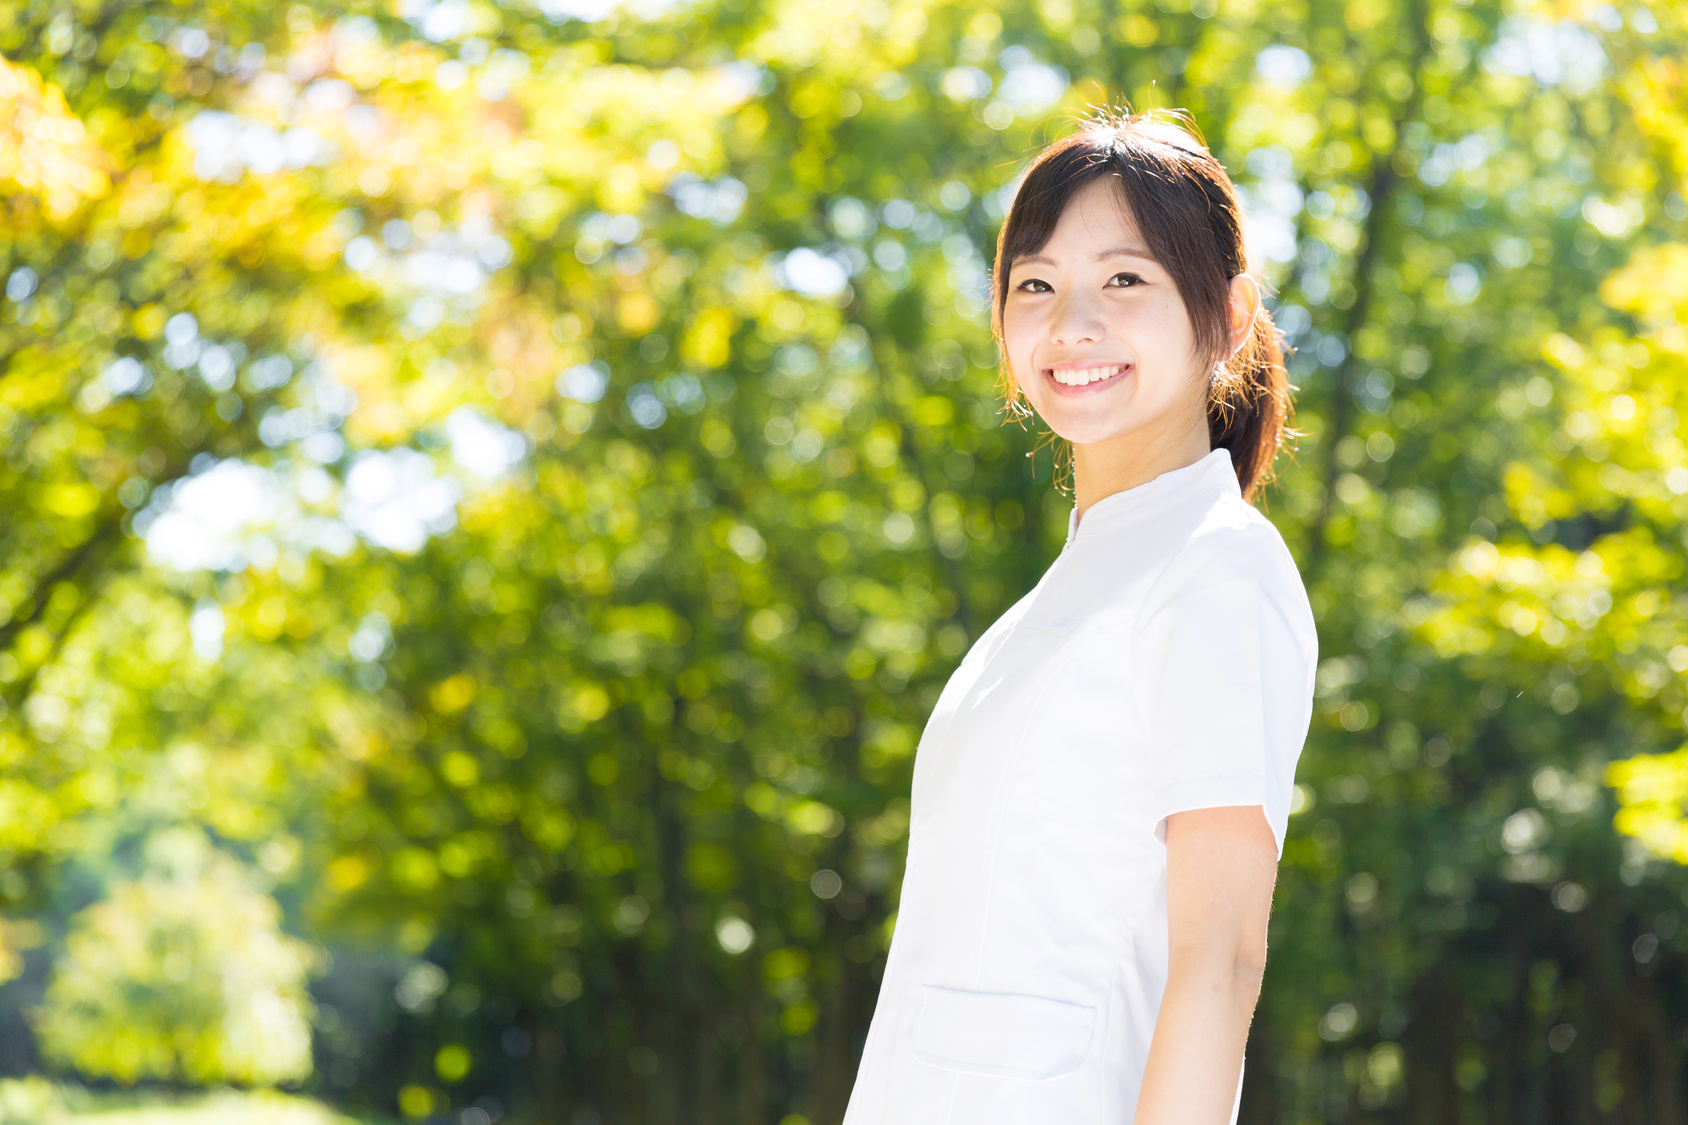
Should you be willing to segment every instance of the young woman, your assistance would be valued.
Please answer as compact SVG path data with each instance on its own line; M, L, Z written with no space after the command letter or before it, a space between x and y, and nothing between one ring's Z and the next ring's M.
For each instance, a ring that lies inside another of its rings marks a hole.
M1238 198L1224 169L1189 131L1149 115L1105 116L1049 147L1031 164L1001 231L996 262L994 324L1010 396L1020 396L1071 449L1076 499L1065 547L1040 582L977 641L942 693L917 751L908 860L893 944L845 1125L1223 1125L1237 1114L1245 1042L1265 963L1268 914L1299 754L1310 719L1317 636L1303 585L1278 532L1248 501L1272 469L1290 404L1278 337L1245 262Z

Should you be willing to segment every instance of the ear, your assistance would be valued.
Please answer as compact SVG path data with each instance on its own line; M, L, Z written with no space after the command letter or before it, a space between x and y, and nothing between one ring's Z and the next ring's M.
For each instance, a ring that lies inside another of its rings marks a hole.
M1254 327L1262 306L1261 290L1257 282L1246 272L1232 278L1229 285L1229 354L1235 354L1247 341Z

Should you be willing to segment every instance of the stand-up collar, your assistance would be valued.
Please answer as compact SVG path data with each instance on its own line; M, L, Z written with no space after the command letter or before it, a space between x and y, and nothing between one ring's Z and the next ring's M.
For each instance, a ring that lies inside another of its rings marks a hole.
M1069 514L1067 542L1138 522L1185 499L1220 488L1240 497L1241 491L1228 450L1219 447L1192 464L1166 472L1145 483L1106 496L1095 502L1085 514L1081 526L1076 505Z

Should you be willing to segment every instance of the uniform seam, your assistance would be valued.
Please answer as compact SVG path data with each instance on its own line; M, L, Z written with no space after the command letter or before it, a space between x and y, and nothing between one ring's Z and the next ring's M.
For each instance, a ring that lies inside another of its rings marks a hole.
M945 759L954 736L954 722L965 704L970 700L991 664L1000 653L1007 637L1019 626L1020 619L1026 615L1023 608L992 640L988 652L981 657L979 670L973 684L962 694L947 721L943 735L934 748L936 752L930 767L925 771L929 778L941 765ZM910 801L911 805L911 842L915 793L911 779ZM961 665L957 666L956 673L966 662L965 656ZM1015 614L1011 607L1009 614ZM905 873L906 869L906 854L905 850ZM1006 613L1003 620L1008 620Z
M1079 655L1076 647L1070 647L1043 677L1016 734L1014 749L1004 769L1004 783L992 807L994 821L1000 825L1003 811L1008 799L1009 783L1025 753L1028 731L1058 672ZM985 900L982 904L981 916L987 919L997 891L1002 834L1000 830L994 834L987 870ZM973 964L970 968L967 977L971 988L977 990L982 969L982 946L976 946L972 953ZM1072 638L1073 630L1062 628L1061 632Z
M955 719L994 658L1000 653L1005 638L1014 631L1029 606L1037 587L1021 600L1025 605L1018 603L981 636L981 641L1000 625L1004 626L992 640L986 652L982 654L981 667L973 687L963 694L949 718L942 736L934 747L936 754L928 771L928 777L940 766L946 757L953 738ZM888 1049L894 1055L899 1045L906 1037L903 996L883 986L892 984L894 977L892 970L893 963L900 965L904 959L899 956L898 944L893 934L891 948L888 952L886 970L882 983L881 996L890 1001L897 1018L887 1030L890 1037ZM902 886L906 891L911 877L918 869L909 862L912 849L914 823L911 815L909 847L905 849L905 866ZM883 1084L885 1100L881 1107L881 1121L887 1116L890 1093L890 1078L888 1074ZM946 1120L952 1116L956 1091L953 1084L944 1115ZM868 1040L864 1042L863 1059L867 1062L875 1028L871 1022ZM914 808L914 792L911 784L911 814ZM962 664L967 663L964 656Z

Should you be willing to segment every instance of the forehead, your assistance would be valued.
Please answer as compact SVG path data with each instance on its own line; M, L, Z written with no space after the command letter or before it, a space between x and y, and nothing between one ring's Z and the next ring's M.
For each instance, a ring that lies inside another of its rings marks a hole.
M1054 238L1064 234L1082 236L1090 232L1137 234L1138 227L1117 173L1108 173L1086 183L1071 196L1057 221Z
M1084 184L1067 200L1046 243L1017 256L1011 264L1050 264L1081 258L1087 261L1103 248L1126 248L1142 251L1141 256L1148 257L1145 242L1116 174L1106 174Z

